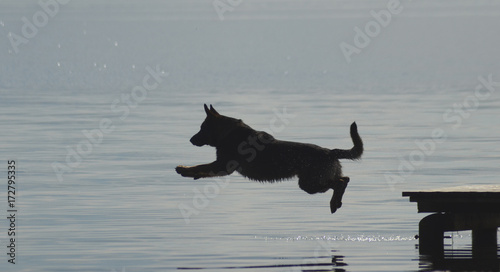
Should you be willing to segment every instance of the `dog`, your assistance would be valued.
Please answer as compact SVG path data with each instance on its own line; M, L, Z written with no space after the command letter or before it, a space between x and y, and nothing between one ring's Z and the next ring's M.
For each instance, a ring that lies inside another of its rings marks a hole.
M338 159L346 159L355 160L360 159L363 152L363 142L358 133L356 122L352 123L350 127L350 135L354 145L351 149L328 149L312 144L277 140L271 135L262 131L256 131L241 120L219 114L211 104L209 109L205 103L206 118L201 125L200 131L191 138L190 142L196 146L208 145L216 148L216 160L211 163L189 167L180 165L175 168L176 172L184 177L190 177L195 179L230 175L235 171L252 180L263 182L274 182L289 179L297 176L299 187L309 194L324 193L330 189L334 191L330 204L330 210L333 215L342 205L342 198L350 178L342 175L341 165Z

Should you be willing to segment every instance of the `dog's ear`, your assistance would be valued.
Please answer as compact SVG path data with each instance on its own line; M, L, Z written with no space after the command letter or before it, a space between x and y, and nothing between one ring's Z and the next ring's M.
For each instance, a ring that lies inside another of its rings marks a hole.
M204 108L207 115L207 117L219 117L220 115L212 106L211 104L210 106L210 110L206 104L204 104Z
M219 116L220 114L214 109L212 105L210 105L210 110L213 114L214 112L214 115Z
M206 104L204 104L204 109L207 115L207 116L211 115L210 111Z

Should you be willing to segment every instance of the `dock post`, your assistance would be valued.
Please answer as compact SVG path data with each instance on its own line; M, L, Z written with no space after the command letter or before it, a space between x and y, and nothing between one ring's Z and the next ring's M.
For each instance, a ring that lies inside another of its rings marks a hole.
M480 229L472 229L472 249L473 257L479 259L491 259L497 257L497 228L484 228Z
M434 257L442 257L444 254L444 236L445 228L448 224L448 217L444 214L439 213L435 213L427 216L420 221L419 226L419 250L420 254L425 255L430 255Z

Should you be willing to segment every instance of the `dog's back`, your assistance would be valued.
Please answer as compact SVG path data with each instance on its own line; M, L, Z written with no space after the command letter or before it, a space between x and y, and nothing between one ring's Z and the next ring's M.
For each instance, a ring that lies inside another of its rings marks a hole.
M359 159L363 151L363 145L354 122L351 126L351 136L355 146L349 150L335 149L331 150L312 144L294 142L277 140L271 135L262 131L257 131L245 124L240 119L240 124L232 123L234 127L230 133L226 134L217 147L217 159L223 161L236 161L240 167L236 169L240 174L253 180L272 182L291 178L295 176L302 176L314 171L324 172L325 168L330 170L331 178L341 177L341 169L338 159Z

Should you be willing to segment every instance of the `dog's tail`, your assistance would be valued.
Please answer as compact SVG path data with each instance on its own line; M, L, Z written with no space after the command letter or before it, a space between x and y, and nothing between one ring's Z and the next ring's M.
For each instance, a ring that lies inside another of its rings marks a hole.
M357 128L357 126L355 122L353 122L350 127L350 135L352 139L354 145L351 149L347 150L339 149L334 149L330 151L330 155L338 159L346 159L355 160L360 159L363 152L363 143L361 138L358 133Z

